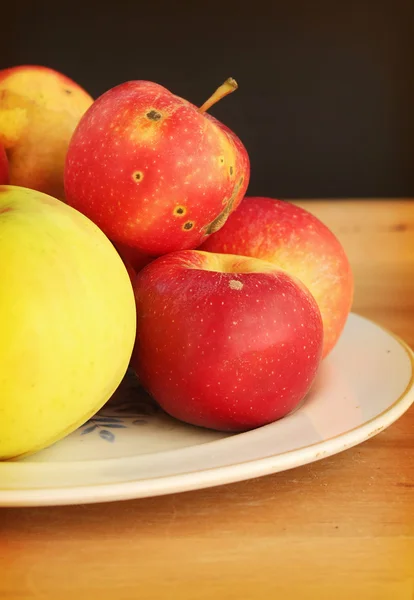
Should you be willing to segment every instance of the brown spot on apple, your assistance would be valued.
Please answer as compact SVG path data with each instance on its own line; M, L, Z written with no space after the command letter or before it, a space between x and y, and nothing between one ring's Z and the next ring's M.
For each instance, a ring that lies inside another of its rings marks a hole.
M71 95L73 93L72 90L65 88L64 91L67 95Z
M221 164L223 165L225 161L224 156L219 156L219 160L220 164Z
M243 288L243 284L242 282L238 280L233 279L229 281L229 287L234 290L240 290Z
M132 175L133 179L135 182L139 182L143 180L144 175L142 171L134 171Z
M193 228L194 224L193 222L189 221L188 221L183 225L183 229L186 230L191 230Z
M231 176L233 176L234 171L234 167L231 165L229 168L230 177Z
M233 192L231 196L228 200L223 210L210 224L206 226L204 232L208 235L214 233L220 229L224 225L233 209L233 206L239 190L244 180L243 175L239 181L234 187Z
M150 120L154 121L158 121L162 118L162 114L156 110L154 109L153 109L146 113L146 117Z
M174 216L182 217L183 216L186 214L186 207L180 205L175 207L173 212Z

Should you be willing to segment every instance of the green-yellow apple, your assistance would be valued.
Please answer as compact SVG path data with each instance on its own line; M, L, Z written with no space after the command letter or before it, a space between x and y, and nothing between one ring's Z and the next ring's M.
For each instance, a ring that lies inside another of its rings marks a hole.
M8 184L9 180L9 174L8 161L4 148L0 144L0 185Z
M89 94L69 78L51 69L40 66L19 66L0 71L0 144L4 144L10 165L10 184L35 189L61 199L64 198L63 172L68 143L79 120L93 101Z
M249 160L246 150L236 135L206 112L212 104L236 88L236 82L231 79L226 81L200 109L155 83L146 81L131 81L117 86L98 98L80 121L72 138L68 151L65 170L65 187L66 201L89 217L102 229L122 252L124 248L132 264L139 262L141 255L158 256L171 251L196 247L213 232L219 229L244 196L249 180Z
M229 253L254 257L269 261L301 280L311 292L318 304L322 317L324 329L323 358L327 355L337 343L346 321L352 304L354 287L352 271L344 249L334 234L318 219L307 211L288 202L258 197L246 197L221 230L212 236L203 244L202 249L210 252Z
M188 250L175 252L155 260L138 273L134 285L137 307L137 339L131 363L143 385L164 410L176 418L192 424L225 431L243 431L269 423L284 416L298 405L312 385L321 359L323 331L320 313L314 298L300 282L270 263L258 259Z
M134 342L136 313L133 290L125 267L110 241L95 225L80 213L56 199L35 191L15 186L0 186L0 367L0 459L8 459L34 452L49 445L81 425L107 401L121 381L128 366Z

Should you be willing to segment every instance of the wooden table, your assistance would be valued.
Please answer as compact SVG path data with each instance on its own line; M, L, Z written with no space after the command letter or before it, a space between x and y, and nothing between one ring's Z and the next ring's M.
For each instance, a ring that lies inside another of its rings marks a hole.
M29 509L0 509L0 599L72 599L76 595L85 600L115 600L172 598L182 600L241 599L391 600L414 600L414 409L410 411L389 429L361 445L322 461L286 472L227 486L159 498L83 506ZM316 214L337 233L349 254L356 278L355 311L379 321L414 346L414 201L313 201L300 203Z

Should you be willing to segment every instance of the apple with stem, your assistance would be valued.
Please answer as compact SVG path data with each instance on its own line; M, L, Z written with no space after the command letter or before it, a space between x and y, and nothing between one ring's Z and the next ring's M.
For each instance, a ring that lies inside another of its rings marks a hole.
M314 381L321 358L323 335L321 316L314 298L300 282L270 263L258 259L189 250L175 252L157 259L143 269L135 278L134 286L137 309L137 336L131 364L142 384L167 413L187 423L225 431L243 431L264 425L282 417L294 409L305 396Z
M67 155L65 174L65 190L67 202L94 221L120 249L131 255L159 256L172 251L197 247L212 233L220 228L244 196L249 180L250 171L248 155L242 143L234 133L206 112L216 102L237 88L237 83L230 78L199 108L172 93L160 85L147 81L130 81L114 87L97 99L81 120L72 138Z

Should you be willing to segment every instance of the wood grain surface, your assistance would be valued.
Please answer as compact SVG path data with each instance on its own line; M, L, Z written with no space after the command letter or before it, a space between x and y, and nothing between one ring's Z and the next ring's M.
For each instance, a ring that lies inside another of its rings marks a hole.
M297 599L414 600L414 408L392 426L361 445L316 463L285 472L245 482L200 491L149 499L72 507L0 509L0 599L72 599L76 596L89 600L170 599L189 600L226 599ZM354 310L386 326L414 346L414 201L350 201L298 201L332 228L346 248L355 273L356 287Z

